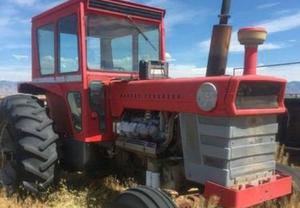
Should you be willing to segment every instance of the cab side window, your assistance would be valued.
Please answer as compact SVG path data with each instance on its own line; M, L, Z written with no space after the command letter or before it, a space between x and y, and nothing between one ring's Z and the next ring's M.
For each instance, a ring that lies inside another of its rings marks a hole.
M41 75L49 75L54 74L55 69L55 65L54 38L54 24L50 24L45 26L40 27L37 31L38 50L39 58L39 62Z
M61 19L58 23L59 39L59 69L60 73L67 73L74 72L78 71L79 67L78 58L78 31L77 16L75 15L70 15L72 16L65 17Z
M81 131L82 129L82 117L81 100L81 96L80 92L70 92L67 97L68 101L71 111L72 115L72 119L74 128L78 131Z

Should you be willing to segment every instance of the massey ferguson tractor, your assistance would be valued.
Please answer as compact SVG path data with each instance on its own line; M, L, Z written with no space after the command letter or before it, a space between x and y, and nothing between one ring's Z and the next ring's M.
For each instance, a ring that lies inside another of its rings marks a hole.
M230 0L223 0L220 23L214 26L212 37L206 77L184 78L171 79L168 75L169 67L166 60L164 16L165 10L122 0L70 0L37 16L32 19L32 81L19 84L18 90L19 94L7 97L2 101L0 106L1 182L8 192L14 192L20 186L30 191L39 193L48 188L56 178L58 169L73 171L89 171L104 168L103 161L108 161L122 168L140 169L144 171L145 182L142 186L127 190L116 198L111 206L118 208L173 208L177 206L162 189L174 190L180 193L183 186L204 187L204 197L219 196L221 206L241 208L248 207L290 194L292 190L292 178L276 171L275 161L277 125L277 116L285 112L284 99L286 81L275 77L261 76L256 74L258 44L263 44L268 33L262 28L244 28L239 31L238 36L240 43L245 46L245 63L243 76L233 76L225 75L232 28L228 23L230 6Z

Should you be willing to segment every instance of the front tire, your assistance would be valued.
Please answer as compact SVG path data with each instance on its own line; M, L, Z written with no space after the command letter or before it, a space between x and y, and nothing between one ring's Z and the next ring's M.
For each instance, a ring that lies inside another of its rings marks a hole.
M139 187L130 189L122 193L116 198L112 204L111 208L177 208L177 207L170 197L165 194L164 192L159 189L155 189L150 187L142 186Z
M53 126L53 121L48 116L45 108L39 105L37 98L33 96L20 94L7 97L0 102L0 179L7 192L15 192L18 187L22 187L31 192L37 193L47 189L52 183L54 179L55 168L58 159L56 141L59 137L54 133Z

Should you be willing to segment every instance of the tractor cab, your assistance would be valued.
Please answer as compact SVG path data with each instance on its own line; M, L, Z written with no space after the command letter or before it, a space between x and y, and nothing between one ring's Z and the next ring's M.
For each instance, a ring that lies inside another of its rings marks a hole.
M167 77L167 64L163 62L165 58L164 23L165 10L134 3L128 1L108 0L70 0L37 16L32 18L32 82L20 84L19 92L33 92L37 94L46 94L48 105L59 110L50 112L51 117L58 120L57 130L64 137L68 138L72 137L85 142L101 141L113 137L111 117L105 112L109 112L108 105L102 102L101 106L103 116L99 116L98 108L100 104L92 105L91 95L95 95L104 94L104 86L114 80L136 80L141 77L145 79L150 76L149 69L152 65L158 71L157 76ZM99 132L99 126L105 126L104 131ZM100 89L100 91L94 93L92 89Z
M138 73L140 60L164 60L164 28L163 19L165 11L160 9L136 4L132 2L111 0L107 1L97 0L71 0L42 14L33 18L33 63L34 67L33 76L33 81L51 80L70 81L80 81L83 79L89 79L89 76L100 76L101 80L128 75L133 76Z

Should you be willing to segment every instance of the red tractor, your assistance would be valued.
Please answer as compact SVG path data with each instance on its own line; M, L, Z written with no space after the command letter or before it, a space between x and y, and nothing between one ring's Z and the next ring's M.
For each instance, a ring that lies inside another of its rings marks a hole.
M225 72L232 27L228 25L230 1L224 0L220 17L220 24L214 26L206 77L172 79L168 77L168 65L165 59L165 43L164 10L127 1L117 0L70 0L37 16L32 19L32 81L19 84L18 90L20 94L7 97L0 103L1 182L8 191L15 191L17 187L22 186L26 189L35 192L43 191L54 181L57 169L62 168L72 171L91 171L95 168L102 168L102 161L110 161L121 167L142 168L145 172L146 186L131 189L117 197L112 206L132 208L168 208L177 206L161 190L165 188L179 191L186 181L204 185L204 195L208 197L216 195L221 198L220 205L227 207L247 207L286 195L291 193L291 178L276 171L274 156L276 149L277 115L285 112L284 97L286 81L278 78L256 75L257 48L266 38L267 32L261 28L245 28L240 30L239 39L246 49L244 74L240 76L226 76ZM39 99L38 95L43 95L46 99Z

